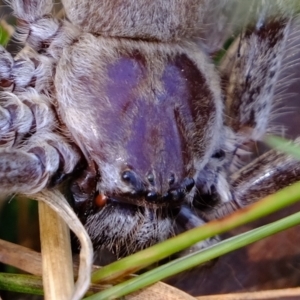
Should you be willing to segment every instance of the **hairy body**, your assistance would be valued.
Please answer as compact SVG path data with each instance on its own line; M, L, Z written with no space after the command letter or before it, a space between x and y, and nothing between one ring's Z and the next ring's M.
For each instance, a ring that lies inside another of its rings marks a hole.
M201 225L207 220L225 215L297 180L300 175L300 164L287 156L273 152L233 174L238 159L248 142L260 140L265 133L271 132L270 120L276 104L276 94L284 87L279 78L288 68L285 58L296 51L294 46L297 42L298 18L293 12L294 0L285 5L280 0L267 4L257 0L244 6L235 1L135 1L63 1L68 20L58 20L51 17L52 1L28 1L14 0L11 4L15 14L23 23L18 38L26 43L25 47L14 59L3 48L0 56L1 94L0 176L1 190L6 193L23 193L30 194L68 182L76 210L96 247L105 247L122 256L150 246L175 234L177 225L185 229ZM244 23L247 27L229 50L218 71L209 56L217 50L236 28ZM246 22L236 16L251 9ZM218 19L218 26L212 23L210 18Z

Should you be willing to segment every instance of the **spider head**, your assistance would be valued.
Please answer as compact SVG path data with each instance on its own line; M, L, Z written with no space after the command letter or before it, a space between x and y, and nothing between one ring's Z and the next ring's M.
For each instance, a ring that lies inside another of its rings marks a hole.
M118 245L119 249L113 250L120 255L126 255L164 240L174 234L174 224L178 213L183 203L191 203L194 191L193 180L197 181L198 175L208 163L216 150L222 147L224 137L223 120L223 105L220 90L213 88L218 84L212 64L206 63L201 54L193 59L194 51L184 53L181 46L176 47L154 42L149 44L144 41L129 41L125 39L105 39L105 48L102 36L86 34L72 46L72 51L80 56L85 53L81 60L72 60L72 67L65 71L65 58L61 59L58 68L62 68L68 78L75 78L72 84L63 84L65 78L56 77L57 95L64 95L69 101L60 100L60 114L88 161L93 161L99 175L94 181L94 187L85 193L87 197L82 211L77 209L95 246L110 248ZM110 51L106 51L107 43L111 43ZM87 51L91 51L91 55L87 56Z
M119 257L127 255L150 246L166 239L175 234L174 219L178 214L186 198L186 196L194 186L194 180L191 178L186 178L179 184L175 179L172 173L169 179L169 188L164 191L158 188L159 180L156 179L153 173L148 174L142 179L136 172L128 169L120 173L120 178L126 188L121 192L119 187L118 192L112 192L105 190L96 191L96 186L101 186L101 181L95 177L87 180L88 176L82 179L82 183L81 187L85 186L87 188L86 193L80 193L74 182L72 191L75 201L75 207L78 215L84 224L95 248L105 248L113 252ZM90 188L91 193L87 192Z

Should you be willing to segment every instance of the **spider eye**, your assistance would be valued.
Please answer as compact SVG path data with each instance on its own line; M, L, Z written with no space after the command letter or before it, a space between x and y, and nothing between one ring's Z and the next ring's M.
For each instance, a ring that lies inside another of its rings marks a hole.
M139 178L134 171L130 170L126 170L121 174L122 180L128 184L133 188L132 195L143 193L145 191L145 187L144 184Z
M158 195L157 193L152 191L153 192L149 192L146 196L146 200L150 202L153 201L157 200L158 196Z
M150 184L154 184L154 175L151 173L150 172L147 176L147 180L148 180Z
M216 152L212 155L212 158L217 158L215 159L223 160L225 157L225 152L222 150L220 150Z
M125 180L125 182L133 184L134 183L136 179L134 173L132 171L128 170L124 171L122 174L122 178L124 182Z

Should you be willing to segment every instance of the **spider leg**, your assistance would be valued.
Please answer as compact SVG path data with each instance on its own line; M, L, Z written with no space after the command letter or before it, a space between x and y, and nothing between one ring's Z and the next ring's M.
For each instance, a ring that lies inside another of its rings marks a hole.
M73 196L74 202L74 206L81 216L86 219L86 213L83 213L88 210L88 206L93 206L94 200L96 194L97 182L99 179L99 175L97 172L95 164L92 162L90 162L85 169L82 170L78 178L71 183L70 189Z
M10 4L16 17L21 20L21 25L16 36L19 41L24 42L36 52L54 58L55 60L59 59L62 49L73 42L81 31L67 21L55 19L51 14L53 7L52 0L13 0Z
M54 107L55 101L53 90L53 80L55 65L60 56L60 50L72 41L79 31L67 22L61 21L51 17L53 5L52 1L41 0L13 0L10 4L16 16L20 21L19 32L16 37L20 41L26 42L26 46L13 58L4 48L0 49L0 108L0 173L1 191L7 193L33 193L51 185L59 183L64 176L72 172L80 159L79 151L63 133L63 125L59 123Z
M230 180L231 189L233 201L223 203L219 205L211 210L204 213L203 217L210 220L223 217L239 209L247 206L258 201L263 198L289 185L299 181L300 177L300 162L296 159L290 156L275 150L270 150L259 157L238 171L231 175Z
M274 17L265 10L259 17L257 22L245 30L229 50L228 55L224 58L221 68L221 75L223 80L225 95L225 123L236 135L236 151L238 156L240 147L241 148L250 141L260 140L264 134L272 132L271 122L272 116L278 97L288 86L290 79L285 77L290 71L290 67L296 63L293 59L299 52L299 37L298 32L300 28L299 17L289 14L280 14L280 17ZM300 163L295 159L287 155L271 150L228 178L232 200L222 203L205 214L206 218L212 219L221 217L257 201L263 197L275 192L284 187L300 179Z
M292 59L299 51L299 17L286 13L278 17L276 17L264 10L259 16L257 22L249 26L236 40L229 50L222 62L220 70L224 88L225 96L225 118L226 125L232 129L240 139L239 143L242 144L250 140L260 140L264 134L272 132L272 127L270 122L279 99L282 99L282 94L292 80L284 78L291 73L290 67L297 63Z
M50 17L53 7L52 0L32 0L28 1L22 0L14 0L9 3L16 17L21 20L21 26L19 29L18 38L20 41L27 42L31 47L37 51L43 47L43 42L54 36L59 28L59 21Z
M0 89L3 91L7 91L17 93L21 93L28 88L34 87L37 92L48 92L51 88L51 81L50 79L53 74L53 59L36 53L30 48L26 47L13 58L10 53L0 46Z
M270 150L256 159L252 162L237 172L231 175L230 179L234 198L240 207L244 207L257 201L266 196L274 193L283 188L292 184L300 179L300 162L291 156L275 150Z
M19 144L20 140L28 133L33 125L34 119L33 113L28 105L24 104L17 96L11 93L7 92L1 93L0 106L0 125L1 123L0 132L0 148L7 147L11 147L16 144Z
M55 185L61 182L65 175L70 174L76 166L80 158L78 153L59 135L42 132L42 136L36 135L33 139L29 139L27 145L17 149L6 148L0 149L0 172L1 192L9 194L16 193L33 194L47 187ZM44 137L44 134L47 134L47 139L41 142L40 139Z
M176 219L176 223L180 225L185 231L188 230L198 227L202 226L206 223L205 219L202 219L195 210L189 206L182 206ZM202 241L197 243L185 250L185 251L181 252L181 256L206 248L220 241L219 237L215 236Z
M250 15L250 23L236 39L221 62L220 71L224 96L224 126L226 130L220 147L225 155L220 155L221 151L216 153L205 167L204 172L200 173L195 181L196 192L193 204L202 210L208 206L213 207L220 202L230 202L233 198L231 189L229 175L244 163L244 156L249 153L249 146L255 141L261 140L266 133L274 133L274 127L271 122L276 112L277 105L282 98L282 94L291 82L291 66L296 62L294 56L300 53L298 32L300 28L299 17L288 10L283 10L281 2L270 2L270 4L254 6L253 11Z
M41 96L33 89L21 94L20 97L10 92L2 92L0 103L0 123L5 125L0 128L0 191L8 194L17 192L30 194L39 191L48 185L56 184L61 180L63 176L72 172L80 159L80 155L77 149L57 130L56 125L55 116L45 96Z
M5 90L13 91L14 93L18 93L29 87L34 87L37 92L46 94L50 97L53 92L53 81L55 66L61 55L62 49L73 42L81 32L70 23L64 20L58 20L52 17L51 13L53 6L52 0L43 0L39 1L35 0L26 1L22 0L13 0L10 4L16 17L20 20L18 29L16 35L17 40L26 44L24 48L12 59L9 53L2 48L0 50L0 87Z

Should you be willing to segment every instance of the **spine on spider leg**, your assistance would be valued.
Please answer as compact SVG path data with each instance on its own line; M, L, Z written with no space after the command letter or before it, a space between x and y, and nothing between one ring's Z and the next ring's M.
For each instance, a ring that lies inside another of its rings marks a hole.
M278 103L291 81L287 74L289 74L291 63L290 57L300 51L299 45L300 41L298 30L300 29L299 18L295 14L288 10L284 10L278 2L274 1L270 6L262 7L255 24L250 24L236 40L229 50L221 65L221 75L223 80L225 93L225 103L226 123L237 135L241 137L241 144L249 140L259 140L267 132L271 132L272 128L271 121L276 113L275 110Z

